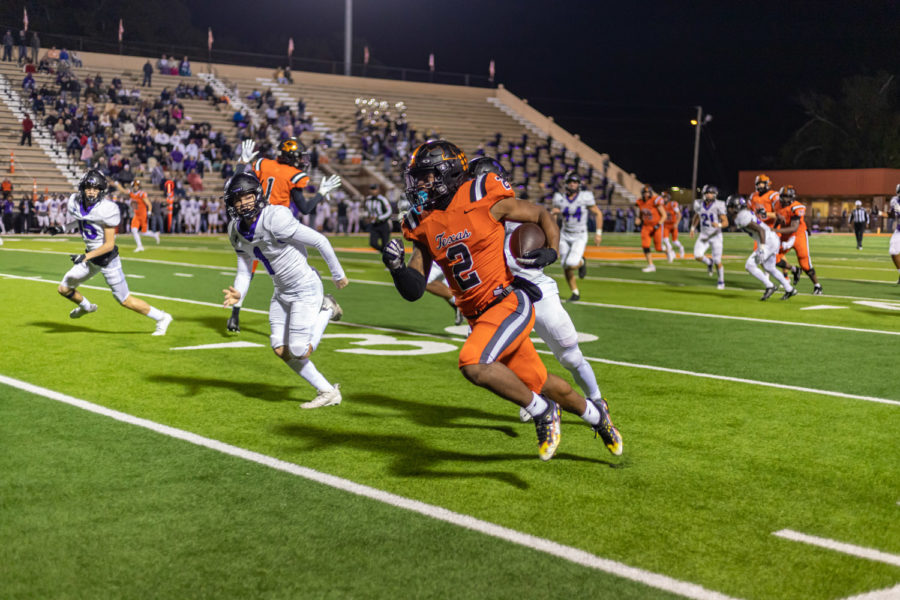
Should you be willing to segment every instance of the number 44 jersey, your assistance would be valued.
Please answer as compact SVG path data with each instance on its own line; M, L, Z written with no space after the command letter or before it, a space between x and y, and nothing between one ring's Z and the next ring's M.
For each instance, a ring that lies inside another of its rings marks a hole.
M563 223L560 231L565 234L582 234L587 232L588 222L589 207L596 205L595 198L592 192L585 190L580 190L572 198L559 192L554 194L552 202L554 208L559 208Z
M420 214L410 210L404 219L403 232L405 238L427 248L444 273L456 298L457 305L464 314L476 314L502 294L512 282L513 276L506 263L504 254L505 226L491 215L491 208L498 201L514 196L512 188L508 182L493 173L487 173L462 184L445 210L436 209Z

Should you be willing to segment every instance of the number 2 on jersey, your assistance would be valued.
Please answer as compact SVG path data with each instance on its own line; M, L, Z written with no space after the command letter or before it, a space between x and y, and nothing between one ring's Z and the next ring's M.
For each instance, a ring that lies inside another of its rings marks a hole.
M451 265L451 269L453 276L459 287L463 291L482 283L476 271L472 270L473 262L471 254L467 246L463 243L459 243L451 246L447 250L447 257L452 261L457 261Z

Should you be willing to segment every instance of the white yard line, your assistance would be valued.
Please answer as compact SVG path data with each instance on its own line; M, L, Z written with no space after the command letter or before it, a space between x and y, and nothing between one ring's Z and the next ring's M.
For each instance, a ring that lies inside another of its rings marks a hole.
M195 275L191 274L189 274L176 272L172 274L178 277L191 278Z
M196 350L219 349L237 348L264 347L260 344L246 341L236 341L234 342L219 343L211 344L180 347L175 347L169 349L171 350Z
M287 473L349 493L373 500L544 553L564 560L688 598L699 600L734 600L727 596L692 583L682 581L588 553L579 549L488 522L474 517L408 498L238 447L190 432L131 415L9 377L0 375L0 383L125 423L144 428L160 434Z
M859 328L802 322L783 321L750 317L704 313L657 308L580 301L578 304L603 308L659 313L683 316L742 321L780 325L819 328L846 331L900 336L900 331L894 331Z
M900 556L873 549L806 534L789 529L782 529L771 534L792 541L804 543L862 558L895 566L900 567Z
M900 585L898 585L893 587L861 594L846 598L845 600L897 600L900 596Z
M782 389L871 402L890 405L900 406L900 401L890 399L796 386L685 370L652 365L640 364L586 356L586 360L618 366L666 372L676 374ZM341 321L340 325L372 330L397 333L412 336L429 337L463 343L464 339L447 335L431 334L393 328L388 328L356 323ZM137 295L148 298L206 306L221 309L222 305L217 303L135 292ZM54 284L59 282L33 277L18 276L0 273L0 277ZM264 310L254 309L244 307L241 311L259 314L269 314ZM108 290L108 287L81 285L85 289ZM539 353L553 355L549 350L538 350Z

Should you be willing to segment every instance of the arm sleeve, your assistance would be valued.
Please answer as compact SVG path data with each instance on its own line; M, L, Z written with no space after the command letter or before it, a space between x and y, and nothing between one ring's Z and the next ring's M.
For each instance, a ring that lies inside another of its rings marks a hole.
M252 276L250 256L241 251L237 251L237 273L233 285L241 294L241 299L245 298L247 294Z
M427 283L425 276L414 269L405 266L401 268L391 272L395 287L404 299L411 302L418 300L423 296Z
M299 187L291 188L290 196L292 204L294 205L301 214L307 215L311 213L319 202L323 199L322 195L318 193L311 198L307 198Z
M327 238L318 232L298 222L291 217L291 225L290 230L286 229L284 237L296 245L302 245L308 247L314 247L321 255L326 262L330 271L334 281L339 281L346 276L331 245Z

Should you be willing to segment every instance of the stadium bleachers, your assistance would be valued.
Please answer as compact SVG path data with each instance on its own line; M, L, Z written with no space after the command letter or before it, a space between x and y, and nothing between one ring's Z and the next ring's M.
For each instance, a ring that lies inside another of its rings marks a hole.
M503 157L508 142L519 142L527 134L530 153L545 141L547 135L553 135L551 154L566 158L554 162L552 171L560 174L578 153L582 173L591 168L594 174L593 185L602 180L604 169L615 188L612 204L627 204L641 185L635 176L624 173L604 155L597 153L532 109L503 88L491 89L298 72L293 73L293 83L278 83L269 69L213 64L211 76L244 99L254 90L271 90L277 102L295 110L298 99L306 103L306 114L312 118L312 129L300 135L307 145L328 136L334 141L330 149L320 148L320 164L325 171L341 173L352 193L374 181L399 182L399 169L381 172L381 159L364 160L356 123L357 99L373 98L391 105L402 101L409 126L420 137L440 135L471 153L480 148L489 154L500 153L502 162L519 161L525 148L514 148L511 157ZM17 195L37 181L38 191L63 192L72 190L73 181L84 169L78 159L61 168L54 165L48 146L18 147L21 130L20 120L11 107L15 100L0 103L0 174L11 178ZM158 98L164 88L172 92L179 83L203 87L207 81L197 75L210 69L206 64L194 64L191 78L154 73L151 87L140 87L146 58L87 53L82 53L83 67L72 70L80 82L90 75L100 74L106 84L117 76L126 89L138 88L142 100ZM214 130L222 131L233 144L237 137L231 118L234 107L198 99L180 98L187 123L209 123ZM21 92L22 68L14 63L0 63L0 73L20 96L20 105L26 96ZM529 196L537 199L546 193L547 176L530 178ZM348 158L340 165L336 159L337 147L346 143ZM8 174L9 152L16 152L16 173ZM521 167L511 168L514 181L521 182L526 177ZM35 74L37 85L53 81L53 75ZM215 173L203 192L221 187ZM131 141L121 137L124 156L132 153ZM499 134L502 139L500 152L489 144ZM251 111L255 109L255 102L245 101ZM43 135L35 129L35 142ZM264 121L264 114L255 115Z

